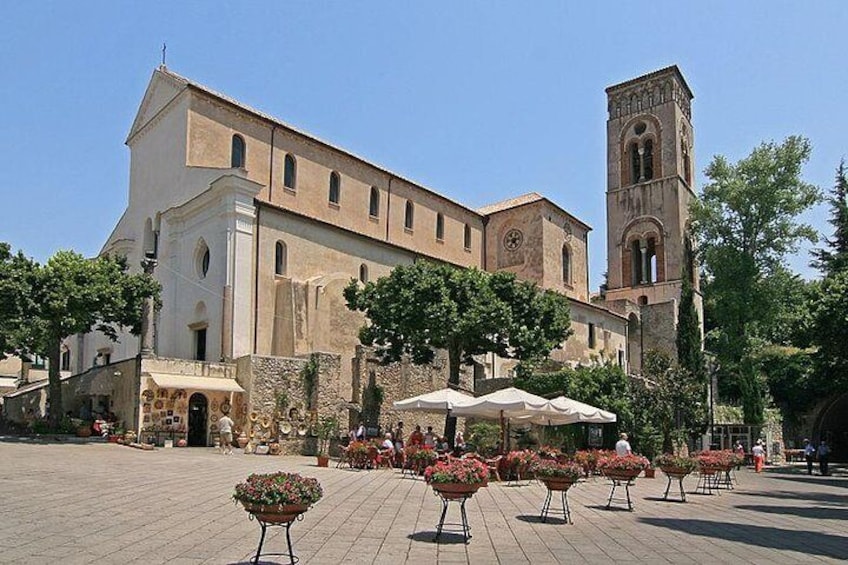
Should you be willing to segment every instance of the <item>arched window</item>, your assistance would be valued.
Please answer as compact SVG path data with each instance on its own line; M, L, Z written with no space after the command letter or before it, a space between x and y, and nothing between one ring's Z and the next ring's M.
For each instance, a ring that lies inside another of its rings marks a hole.
M246 160L246 147L244 139L240 135L236 134L232 138L231 163L231 167L236 168L244 168Z
M287 273L287 245L282 241L277 241L275 247L275 274L279 276L285 276Z
M329 184L329 202L336 204L338 204L340 199L340 177L337 172L333 171L330 175Z
M375 187L372 186L370 191L369 206L369 215L372 217L379 217L380 203L380 199L379 190Z
M436 218L436 222L435 235L436 239L440 241L444 240L444 218L442 213L438 213Z
M471 249L471 229L469 224L465 224L464 229L464 249Z
M207 245L203 239L201 239L198 244L196 255L196 268L199 279L205 278L209 270L211 258L210 251Z
M644 180L649 180L653 179L653 140L647 139L644 143L643 166L643 172Z
M691 163L690 159L689 150L685 140L681 140L681 152L683 163L684 175L684 179L688 185L692 185L691 178Z
M293 190L296 188L296 163L294 157L290 154L286 154L284 166L284 187Z
M640 240L637 239L632 242L630 247L631 253L631 286L635 286L644 283L643 272L643 253Z
M360 265L359 274L359 280L363 283L367 283L368 281L368 268L366 264L362 264Z
M413 230L414 220L414 206L411 201L407 201L405 208L405 214L404 225L405 229L409 230Z
M630 144L631 170L631 183L634 184L640 181L641 173L641 161L639 153L638 144L634 142Z
M564 245L562 249L562 277L564 285L571 285L571 260L570 253L568 247Z

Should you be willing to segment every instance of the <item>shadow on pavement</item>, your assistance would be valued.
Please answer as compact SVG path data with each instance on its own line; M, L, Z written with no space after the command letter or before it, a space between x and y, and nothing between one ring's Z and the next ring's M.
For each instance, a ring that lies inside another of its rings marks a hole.
M447 532L443 531L439 538L438 544L466 544L464 537L460 534ZM413 541L432 543L435 541L436 533L435 531L421 531L407 536L407 538Z
M804 553L837 559L848 559L848 538L815 531L803 531L745 524L692 519L652 518L638 518L639 522L650 525L669 529L693 535L736 542L779 550L786 549Z
M72 444L83 445L96 444L101 445L109 443L104 437L95 436L84 438L68 435L47 434L47 435L24 436L10 435L4 435L0 436L0 443L13 443L39 445L52 445L59 444L74 445Z
M537 524L546 524L563 525L567 524L566 519L554 516L549 516L544 522L539 515L517 515L515 518L523 522Z
M796 500L807 501L813 503L839 506L844 505L848 505L848 495L843 495L815 492L801 492L779 491L767 491L765 492L740 492L735 494L740 496L761 497L788 500Z
M735 505L734 507L739 509L767 513L784 515L789 514L807 518L820 519L830 519L843 520L848 519L848 507L821 507L775 506L753 505ZM845 543L848 544L848 539Z
M644 497L643 500L658 502L669 503L685 503L685 501L681 500L678 493L675 499L674 494L670 494L668 499L661 497ZM689 495L694 493L686 493Z

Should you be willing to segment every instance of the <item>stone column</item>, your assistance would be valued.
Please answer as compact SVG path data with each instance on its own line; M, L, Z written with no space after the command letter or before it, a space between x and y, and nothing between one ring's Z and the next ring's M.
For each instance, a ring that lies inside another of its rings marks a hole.
M142 309L141 338L140 353L141 357L152 357L155 355L154 338L154 300L152 297L144 298ZM146 256L141 264L144 274L152 276L158 261L150 256Z
M640 255L641 263L640 284L647 284L647 277L648 267L647 248L644 242L640 242Z

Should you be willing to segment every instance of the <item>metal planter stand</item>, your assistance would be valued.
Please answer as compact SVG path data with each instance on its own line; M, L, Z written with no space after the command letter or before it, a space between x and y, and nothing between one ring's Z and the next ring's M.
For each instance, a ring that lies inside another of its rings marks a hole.
M668 500L669 493L673 481L677 480L679 488L680 497L682 502L686 502L686 498L685 491L683 486L683 482L684 478L689 474L687 473L665 473L668 481L667 486L662 500Z
M261 528L261 535L256 553L252 561L254 565L258 565L260 557L277 556L288 557L290 565L294 565L299 562L299 558L294 554L292 544L290 533L291 526L297 521L301 521L305 518L303 514L298 515L295 519L289 522L282 523L272 522L267 522L256 517L250 513L250 520L255 519L259 524ZM287 553L261 553L264 543L268 527L282 527L286 529Z
M435 493L440 499L442 506L442 511L440 516L440 520L437 526L436 534L433 541L437 543L444 530L444 526L460 526L464 542L467 544L472 537L470 532L471 528L468 522L465 505L468 499L472 497L474 492L457 496L456 495L447 497L436 491ZM460 506L461 523L444 523L449 505L452 502L457 502Z
M634 484L635 477L621 477L607 476L612 482L610 494L606 508L610 509L613 501L622 502L626 502L629 511L633 511L633 506L629 490L630 486ZM614 498L616 488L622 486L624 487L626 496L624 499L620 498Z
M571 517L567 494L567 489L565 490L559 490L561 497L562 509L561 511L567 524L573 524ZM540 516L542 522L546 522L549 514L551 511L551 503L554 490L547 488L547 493L545 501L543 504ZM554 510L554 512L559 513L559 510Z

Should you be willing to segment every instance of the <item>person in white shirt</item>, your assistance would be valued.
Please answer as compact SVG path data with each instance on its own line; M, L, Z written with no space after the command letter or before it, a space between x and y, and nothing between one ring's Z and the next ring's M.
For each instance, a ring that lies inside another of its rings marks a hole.
M616 443L615 448L617 456L622 456L632 455L632 451L631 446L628 441L628 435L625 433L620 433L620 440Z
M234 425L233 419L229 418L227 411L218 421L219 435L221 454L232 454L233 452L232 448L233 438L232 429Z
M424 447L432 449L436 449L436 444L437 442L435 434L433 433L432 426L428 426L427 431L424 435Z
M754 457L755 472L759 473L762 472L765 456L765 450L762 444L762 440L758 440L756 445L752 449L753 459Z
M391 433L386 433L385 438L381 445L382 449L390 449L393 453L395 448Z
M813 465L816 454L816 448L808 439L804 439L804 454L808 472L808 476L813 474Z

